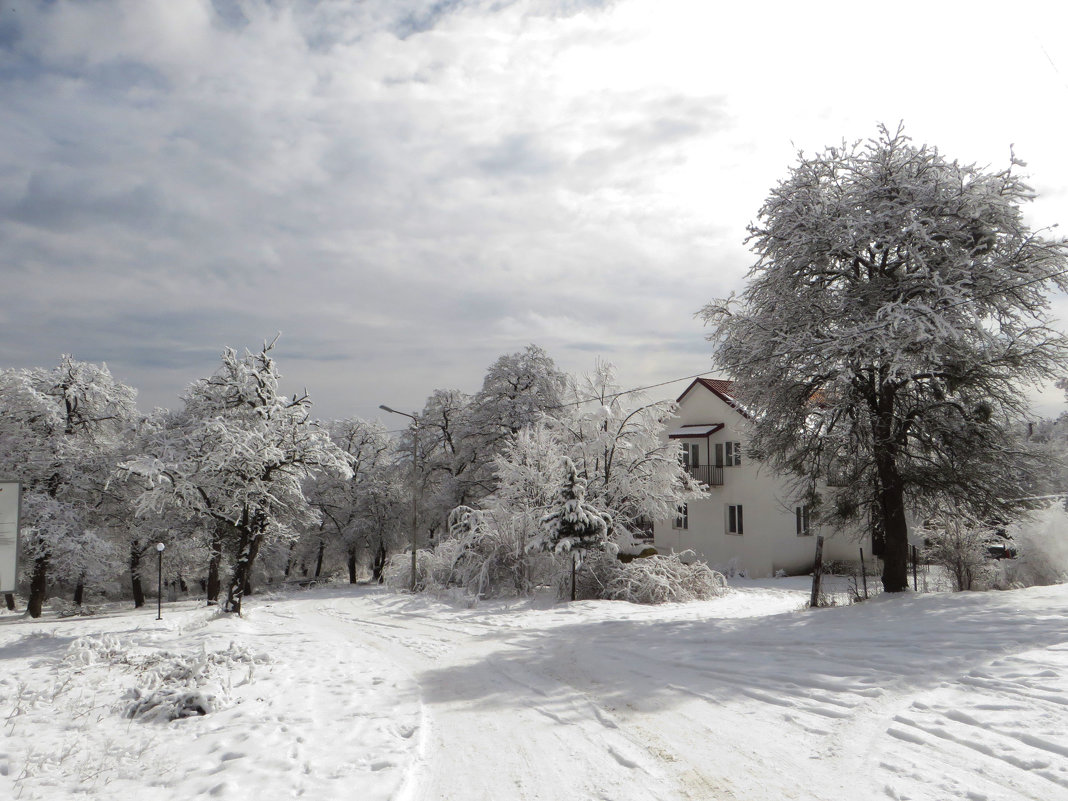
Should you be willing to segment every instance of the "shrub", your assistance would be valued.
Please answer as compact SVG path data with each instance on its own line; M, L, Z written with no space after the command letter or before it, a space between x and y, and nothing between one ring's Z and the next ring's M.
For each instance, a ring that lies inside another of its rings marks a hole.
M697 561L686 564L676 554L656 555L625 562L610 554L598 552L587 555L576 573L576 599L622 600L633 603L650 604L706 600L726 594L728 590L724 576L711 569L706 563ZM570 562L558 573L556 582L559 598L570 597Z
M986 548L991 538L991 531L970 518L961 515L941 514L927 527L924 555L927 561L942 567L950 574L955 591L986 589L992 585L996 573Z

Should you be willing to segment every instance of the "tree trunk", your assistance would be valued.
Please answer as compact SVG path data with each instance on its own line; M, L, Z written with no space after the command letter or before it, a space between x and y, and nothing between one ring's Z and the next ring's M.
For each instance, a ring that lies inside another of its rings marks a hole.
M30 592L27 604L27 610L31 618L38 618L42 615L43 604L47 597L47 572L49 557L47 554L35 558L30 587Z
M140 570L141 563L142 551L139 540L134 540L131 544L129 557L129 561L131 580L131 584L135 608L140 608L144 606L145 602L145 597Z
M882 531L884 539L883 568L883 587L886 592L902 592L908 589L908 567L909 555L908 532L905 510L903 484L893 461L877 453L876 462L880 480L879 497L879 508L882 518Z
M244 596L251 593L251 579L252 569L263 538L263 523L257 520L253 522L252 526L240 526L238 530L240 535L238 553L230 585L225 611L241 614L241 604Z
M314 578L319 579L321 575L324 557L325 547L325 539L320 536L314 574Z
M84 594L84 576L79 576L75 589L73 597L73 602L76 606L80 606L83 604Z
M877 510L881 518L881 532L883 536L883 586L885 592L902 592L908 590L908 532L904 498L904 484L898 469L898 448L902 433L896 428L895 413L895 390L884 370L880 373L877 394L871 400L873 447L877 486Z
M209 562L206 593L208 605L217 604L221 590L220 569L222 555L223 535L221 528L224 524L217 522L213 535L211 545L211 554Z
M286 563L283 574L283 579L288 579L291 573L294 560L294 555L296 543L296 539L289 543Z
M16 607L15 602L15 598L13 593L5 593L5 601L8 611L15 611Z
M357 558L355 548L350 548L347 553L347 564L350 585L357 583Z
M384 580L384 570L387 559L387 554L384 542L380 539L373 558L372 567L372 578L374 582L381 584Z

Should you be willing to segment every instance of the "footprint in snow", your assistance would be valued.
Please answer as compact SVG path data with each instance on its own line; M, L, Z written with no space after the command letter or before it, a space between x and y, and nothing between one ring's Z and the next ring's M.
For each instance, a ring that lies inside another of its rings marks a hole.
M621 753L611 746L609 746L609 754L621 765L628 768L638 768L639 766L637 762Z

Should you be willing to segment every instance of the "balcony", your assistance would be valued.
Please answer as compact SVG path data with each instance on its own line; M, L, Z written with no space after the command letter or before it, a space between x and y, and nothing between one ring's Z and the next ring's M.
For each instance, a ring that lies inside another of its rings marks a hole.
M692 477L704 484L710 487L718 487L724 485L723 467L712 465L700 465L696 466L686 466L685 468Z

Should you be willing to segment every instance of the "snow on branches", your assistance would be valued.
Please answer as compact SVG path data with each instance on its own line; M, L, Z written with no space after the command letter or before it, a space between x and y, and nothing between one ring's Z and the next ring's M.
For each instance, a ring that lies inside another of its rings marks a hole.
M905 589L907 549L905 503L944 497L982 517L1004 509L1031 460L1010 435L1010 423L1027 413L1023 384L1043 382L1062 372L1068 344L1046 319L1047 291L1067 288L1068 243L1030 231L1019 208L1034 195L1015 169L1022 163L1012 157L1008 168L992 172L946 159L935 148L914 145L902 132L881 128L877 139L830 149L812 157L801 156L788 177L771 192L748 236L757 258L742 296L708 304L700 313L711 327L717 362L735 381L735 393L753 417L750 449L798 477L816 507L816 481L834 475L841 486L828 492L820 509L825 522L834 524L870 513L886 539L884 583L889 591Z
M224 351L220 368L211 376L194 382L186 392L183 412L166 417L144 442L145 455L122 464L125 473L145 480L139 504L142 511L171 507L216 522L219 531L230 533L234 550L234 569L225 608L239 613L253 563L263 542L295 536L301 528L317 524L320 516L304 495L304 482L320 470L345 478L352 477L352 456L336 446L326 431L309 418L310 401L307 395L287 397L278 392L279 375L270 353L273 341L255 355L247 351L242 358L229 348Z

